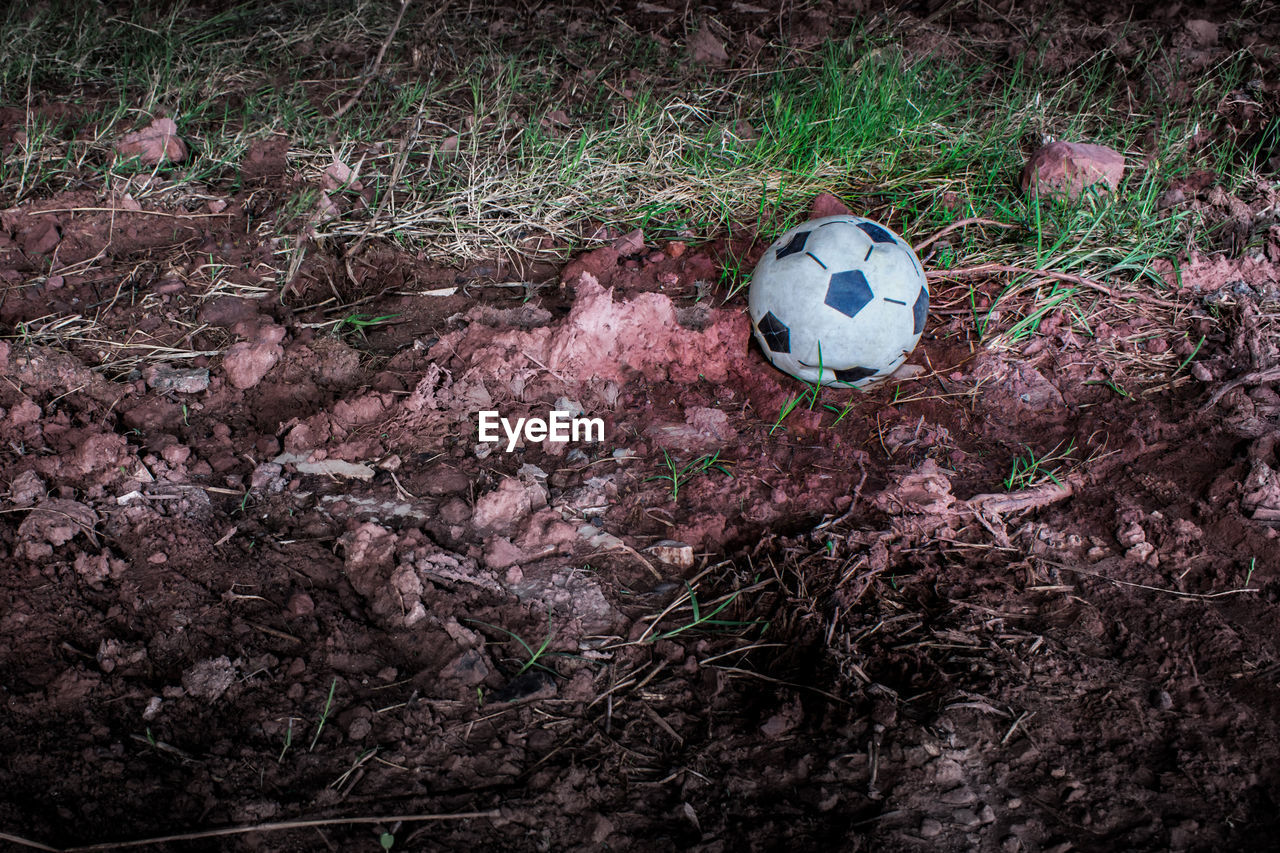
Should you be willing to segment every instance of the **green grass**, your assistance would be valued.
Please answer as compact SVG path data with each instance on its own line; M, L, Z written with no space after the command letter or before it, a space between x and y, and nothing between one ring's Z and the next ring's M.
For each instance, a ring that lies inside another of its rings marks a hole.
M110 142L161 113L173 117L193 150L189 162L155 168L168 182L137 189L141 197L176 205L191 194L235 190L239 162L254 140L279 133L291 138L290 165L303 181L280 215L280 267L298 263L296 222L314 207L314 181L334 157L355 166L375 201L314 226L319 241L379 237L448 261L491 256L505 249L533 252L531 239L551 236L557 243L538 252L560 256L583 247L586 221L645 228L650 239L703 238L745 229L768 238L802 218L814 193L825 189L916 240L963 216L986 216L1021 227L998 233L976 229L953 235L934 263L948 267L992 261L1073 272L1129 285L1156 286L1152 263L1203 237L1195 214L1155 207L1168 182L1196 168L1216 168L1232 188L1249 178L1223 146L1192 149L1194 131L1211 124L1217 99L1240 80L1250 62L1242 53L1204 72L1190 72L1156 39L1125 60L1104 49L1064 74L1049 74L1028 63L999 64L974 53L957 60L905 52L890 25L870 34L860 27L810 53L779 48L779 62L726 72L685 68L680 55L646 39L604 38L615 24L569 39L552 25L513 42L473 32L456 18L431 19L451 37L425 40L418 29L433 8L412 6L381 70L354 108L337 120L329 117L357 82L395 17L395 6L359 0L323 8L297 0L278 4L245 4L203 20L184 5L113 15L88 4L13 5L1 16L0 89L9 105L35 104L47 92L73 107L66 117L50 118L33 109L26 123L27 144L12 149L0 165L0 202L6 205L138 171L114 158ZM1122 193L1073 202L1029 203L1014 186L1026 147L1048 135L1108 144L1133 155ZM1024 278L1009 281L976 319L984 334L1015 343L1032 334L1054 300L1076 300ZM747 278L730 259L718 288L723 299L740 291ZM1157 96L1179 80L1193 87L1190 102L1176 106ZM430 67L411 70L407 63L416 45ZM753 126L759 139L743 139L739 122Z
M1038 457L1030 447L1026 447L1026 453L1014 458L1010 473L1002 483L1007 491L1014 491L1045 484L1049 481L1061 487L1062 483L1058 475L1062 465L1075 450L1074 440L1064 449L1060 443L1046 453Z
M529 670L536 667L554 675L559 674L541 662L555 636L550 625L550 618L548 618L548 633L536 650L518 634L500 626L478 620L468 619L466 621L486 627L504 634L519 644L525 653L526 659L516 673L517 676L522 675Z
M668 451L663 448L664 462L668 471L645 479L649 481L666 481L670 487L671 501L678 502L680 488L696 477L708 474L712 471L718 471L728 477L733 477L727 466L731 463L721 461L719 451L713 454L706 454L682 465L670 455Z
M337 680L335 676L331 683L327 698L318 720L317 725L307 752L313 752L327 721L331 715ZM287 736L286 747L291 740L291 727L290 732ZM281 754L283 756L283 750Z

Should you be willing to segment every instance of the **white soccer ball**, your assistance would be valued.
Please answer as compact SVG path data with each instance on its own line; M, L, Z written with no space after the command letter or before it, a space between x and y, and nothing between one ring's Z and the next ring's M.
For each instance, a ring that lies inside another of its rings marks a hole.
M769 247L754 270L749 288L749 312L757 339L769 360L781 370L805 382L848 387L864 387L880 381L901 366L919 341L929 312L926 276L912 248L888 228L860 216L840 215L810 220L786 232Z

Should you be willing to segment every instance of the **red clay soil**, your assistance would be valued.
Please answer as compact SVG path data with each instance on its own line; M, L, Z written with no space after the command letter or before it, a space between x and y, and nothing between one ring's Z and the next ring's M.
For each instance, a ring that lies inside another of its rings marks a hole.
M1280 821L1280 564L1275 545L1280 514L1280 360L1274 326L1280 230L1265 231L1261 258L1197 257L1182 266L1177 332L1116 318L1085 339L1063 316L1047 318L1039 337L998 351L976 345L941 281L913 379L869 393L830 391L780 417L802 387L770 368L752 343L742 301L705 298L727 254L752 264L762 244L619 241L541 274L528 297L494 285L505 262L447 271L372 242L347 265L320 255L281 298L265 287L271 247L248 227L249 188L218 209L134 210L84 190L0 212L0 692L0 847L52 849L295 821L323 823L157 843L157 850L380 850L387 832L398 850L1270 850ZM604 421L604 442L479 442L478 412L541 417L554 409ZM1075 448L1061 478L1011 493L1003 481L1026 449ZM1101 352L1187 357L1187 368L1139 377L1118 394ZM356 329L316 306L332 286L380 325ZM272 151L260 150L242 168L246 183L279 181ZM1185 203L1230 208L1210 187L1186 187ZM50 315L94 317L93 326L50 327Z

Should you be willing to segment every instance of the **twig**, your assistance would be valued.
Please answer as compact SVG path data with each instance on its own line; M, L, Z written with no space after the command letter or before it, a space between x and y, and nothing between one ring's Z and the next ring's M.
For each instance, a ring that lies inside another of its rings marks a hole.
M5 841L35 850L48 851L52 853L61 853L60 849L52 847L46 845L4 832L0 831L0 840Z
M980 217L972 217L959 220L941 229L920 243L913 247L914 251L918 254L945 235L959 229L975 224L990 225L1006 229L1017 227L1014 225Z
M1090 577L1115 584L1156 592L1163 593L1178 597L1201 600L1208 600L1245 593L1257 593L1262 591L1258 588L1245 587L1210 593L1192 593L1121 580L1098 573L1050 561L1044 559L1045 563L1059 569Z
M370 70L356 90L348 100L337 109L332 118L337 119L347 112L358 100L367 86L378 73L385 54L396 34L409 4L410 0L402 0L399 13L378 53ZM443 3L441 8L446 7Z
M1071 496L1075 490L1070 482L1061 484L1051 483L1024 489L1008 494L982 494L974 496L967 502L971 507L993 513L997 515L1046 506Z
M235 214L230 212L222 213L183 213L179 214L163 211L141 209L135 210L124 208L102 207L71 207L69 208L57 208L35 211L31 211L29 215L45 215L63 213L88 212L107 212L115 214L156 216L183 219L231 217Z
M1213 393L1207 403L1200 407L1200 412L1205 412L1211 409L1228 393L1236 388L1246 385L1257 385L1273 381L1280 380L1280 367L1274 367L1266 370L1253 372L1237 378L1226 383Z
M344 253L344 258L351 258L363 244L385 208L394 194L394 188L398 183L420 132L423 121L422 108L420 105L419 114L412 133L400 140L400 150L394 163L389 182L372 216L357 239Z
M231 836L251 833L270 832L319 827L355 824L371 824L403 822L426 822L485 818L492 819L500 817L500 809L479 812L378 816L366 816L274 822L230 827L121 842L106 842L82 846L56 848L0 832L0 839L9 841L35 849L57 853L85 853L141 847L172 842Z
M988 263L974 266L947 270L933 270L926 273L928 280L942 280L981 276L993 273L1005 273L1035 275L1079 285L1100 292L1120 301L1132 300L1157 307L1172 309L1183 307L1176 303L1139 293L1124 292L1083 276L1068 273L995 263Z
M639 561L660 581L665 580L664 576L653 566L653 564L640 553L629 545L620 542L618 545L599 551L595 553L606 553L622 551L634 557Z

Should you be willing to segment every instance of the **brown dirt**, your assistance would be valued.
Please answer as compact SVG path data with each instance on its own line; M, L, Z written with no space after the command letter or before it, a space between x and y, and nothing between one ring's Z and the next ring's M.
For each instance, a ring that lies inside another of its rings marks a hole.
M348 264L318 251L279 300L267 240L248 223L255 190L284 187L283 147L258 147L243 165L244 191L162 211L81 189L0 211L0 488L1 831L63 846L275 821L353 817L388 819L158 845L169 850L377 850L380 831L394 832L396 849L627 850L1204 850L1268 848L1280 805L1280 600L1277 352L1274 322L1280 232L1266 230L1263 256L1194 256L1181 266L1183 325L1153 344L1142 328L1120 326L1083 341L1060 322L1014 351L975 348L944 292L914 361L922 377L863 396L833 391L774 426L796 387L753 350L742 303L703 299L726 253L752 262L761 245L647 243L633 235L553 269L524 270L530 294L499 287L510 261L444 271L372 241ZM539 416L556 407L604 419L604 443L524 442L513 452L477 442L477 411ZM993 501L1015 455L1061 443L1077 449L1061 487L1025 493L1021 508ZM1132 379L1129 398L1106 389L1101 352L1192 353L1195 372ZM1233 200L1189 181L1179 201L1255 227L1271 199ZM338 333L319 303L332 289L367 316L395 315L395 322ZM824 36L843 14L840 4L796 18L796 37ZM722 465L672 485L663 452L681 465L713 453ZM641 9L632 23L661 39L674 19ZM743 33L765 26L736 3L724 26ZM50 315L94 317L91 334L48 325ZM727 42L708 32L694 47L718 62ZM390 815L487 813L422 825ZM998 21L956 19L972 33L1000 33ZM1193 27L1184 49L1216 56Z

